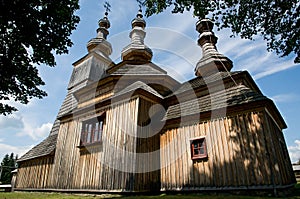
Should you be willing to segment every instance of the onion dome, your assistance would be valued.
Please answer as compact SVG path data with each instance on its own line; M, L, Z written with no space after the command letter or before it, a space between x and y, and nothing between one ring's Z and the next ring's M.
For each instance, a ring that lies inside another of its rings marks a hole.
M100 19L98 23L99 27L99 28L103 28L108 29L110 28L110 20L109 22L107 15L108 17L108 12L105 12L105 16L101 19Z
M135 26L142 27L144 29L146 27L146 23L144 19L143 18L142 10L141 9L137 12L139 13L135 16L137 17L133 19L132 22L132 28L137 27Z
M110 43L106 40L109 33L108 29L110 28L110 22L108 19L108 12L105 12L105 16L101 19L100 19L98 23L99 27L97 30L97 34L96 38L91 39L88 43L87 46L88 51L90 52L94 51L107 57L112 54L112 48Z
M122 59L123 61L128 60L134 60L138 61L147 62L151 61L153 54L151 49L144 44L144 39L146 35L145 29L146 25L146 23L144 19L143 18L142 12L140 9L138 13L136 16L137 17L132 20L132 29L129 35L131 39L131 43L122 50Z
M199 33L198 45L201 46L202 50L202 57L197 64L195 70L195 75L198 76L207 76L221 71L225 71L229 72L231 69L233 65L231 60L218 52L216 47L217 39L218 39L215 35L212 30L214 25L212 21L208 19L201 19L203 20L199 20L196 24L196 29L200 34Z

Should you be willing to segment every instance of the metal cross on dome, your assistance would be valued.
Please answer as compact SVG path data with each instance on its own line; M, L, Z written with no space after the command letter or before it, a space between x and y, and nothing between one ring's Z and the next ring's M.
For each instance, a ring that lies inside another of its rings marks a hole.
M143 9L142 8L143 3L142 0L136 0L139 6L139 10Z
M105 1L104 6L104 7L106 10L105 15L109 15L107 14L112 11L110 9L111 7L111 6L108 1Z

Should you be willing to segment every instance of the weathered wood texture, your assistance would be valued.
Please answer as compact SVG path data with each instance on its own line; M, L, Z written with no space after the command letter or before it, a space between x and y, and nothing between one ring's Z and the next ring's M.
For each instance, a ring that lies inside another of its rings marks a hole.
M61 125L59 134L55 159L55 166L53 172L51 188L60 189L80 189L103 190L126 190L129 186L131 180L133 180L131 174L127 172L125 167L131 164L128 159L123 158L123 152L126 151L135 152L135 141L137 118L137 109L138 99L135 99L128 102L125 102L118 105L114 105L105 110L106 114L106 123L103 130L102 144L79 149L75 146L79 147L82 121L86 118L82 118L65 123Z
M295 180L281 129L276 124L268 112L264 110L250 112L224 118L202 121L198 124L188 125L176 128L170 128L159 134L161 125L154 120L159 118L160 106L153 101L142 98L136 98L97 111L100 115L104 110L106 114L106 123L104 127L102 144L88 146L84 148L79 148L82 121L97 116L93 112L69 121L62 121L60 127L56 149L55 157L51 156L23 162L20 166L16 184L17 189L27 188L70 190L137 191L172 190L185 190L242 188L253 187L259 188L289 185ZM191 139L206 135L208 159L197 161L191 159L190 143Z
M293 174L290 170L290 160L286 150L282 132L267 113L265 110L258 112L251 112L225 118L211 120L188 126L184 126L167 130L161 134L160 146L161 148L161 182L162 190L180 190L184 189L189 190L222 188L255 187L260 188L267 187L289 185L294 182ZM191 158L190 139L201 136L206 136L208 159L194 162Z
M120 191L133 189L134 180L133 175L126 170L132 171L132 168L125 168L136 164L130 159L125 159L126 155L124 157L124 152L135 154L137 126L137 110L139 101L136 97L135 99L112 106L105 109L106 115L106 124L104 125L103 140L101 144L84 148L79 148L82 123L86 118L93 117L93 113L89 115L66 122L61 121L54 160L48 165L48 159L43 160L39 159L31 161L26 161L20 166L17 183L17 188L35 188L58 189L72 189L103 190L105 191L116 190ZM45 161L44 165L41 161Z
M160 137L159 133L162 126L160 122L160 116L161 106L154 102L141 98L139 103L138 126L137 138L136 149L137 154L136 163L135 186L135 190L144 191L160 191L160 158L159 147Z
M54 157L52 156L48 156L46 157L40 158L22 162L19 166L16 181L15 187L18 188L42 188L47 187L51 184L51 179L53 164Z

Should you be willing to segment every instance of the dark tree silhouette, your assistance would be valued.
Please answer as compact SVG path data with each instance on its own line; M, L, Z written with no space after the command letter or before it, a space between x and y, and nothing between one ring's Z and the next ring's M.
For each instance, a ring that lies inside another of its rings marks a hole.
M283 57L295 52L296 56L293 62L300 63L300 4L298 0L254 0L225 0L221 1L215 0L143 0L142 2L146 9L146 16L150 16L164 11L168 7L173 7L172 13L181 13L187 10L193 10L194 15L203 18L207 17L213 20L219 29L225 28L229 28L232 30L233 36L238 35L242 38L251 39L256 35L261 35L267 42L267 49L275 52ZM139 4L142 0L138 0Z
M37 65L42 64L46 64L50 66L55 66L54 54L62 54L68 52L68 47L73 46L69 37L79 21L79 17L73 14L79 7L78 0L0 0L1 9L0 16L0 106L0 114L6 115L18 110L4 101L13 100L25 104L27 104L32 97L42 98L48 94L44 91L37 87L45 84L38 74Z
M11 155L6 154L1 163L1 171L2 169L0 181L3 184L10 184L11 182L12 177L12 173L11 173L16 167L16 161L18 157L14 155L14 153L9 154Z

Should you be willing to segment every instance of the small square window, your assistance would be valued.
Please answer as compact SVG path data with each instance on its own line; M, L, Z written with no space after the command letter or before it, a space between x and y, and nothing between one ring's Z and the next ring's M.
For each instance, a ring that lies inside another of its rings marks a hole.
M193 160L202 159L203 159L207 158L207 154L206 141L205 137L200 137L202 138L198 138L191 140L191 155Z

